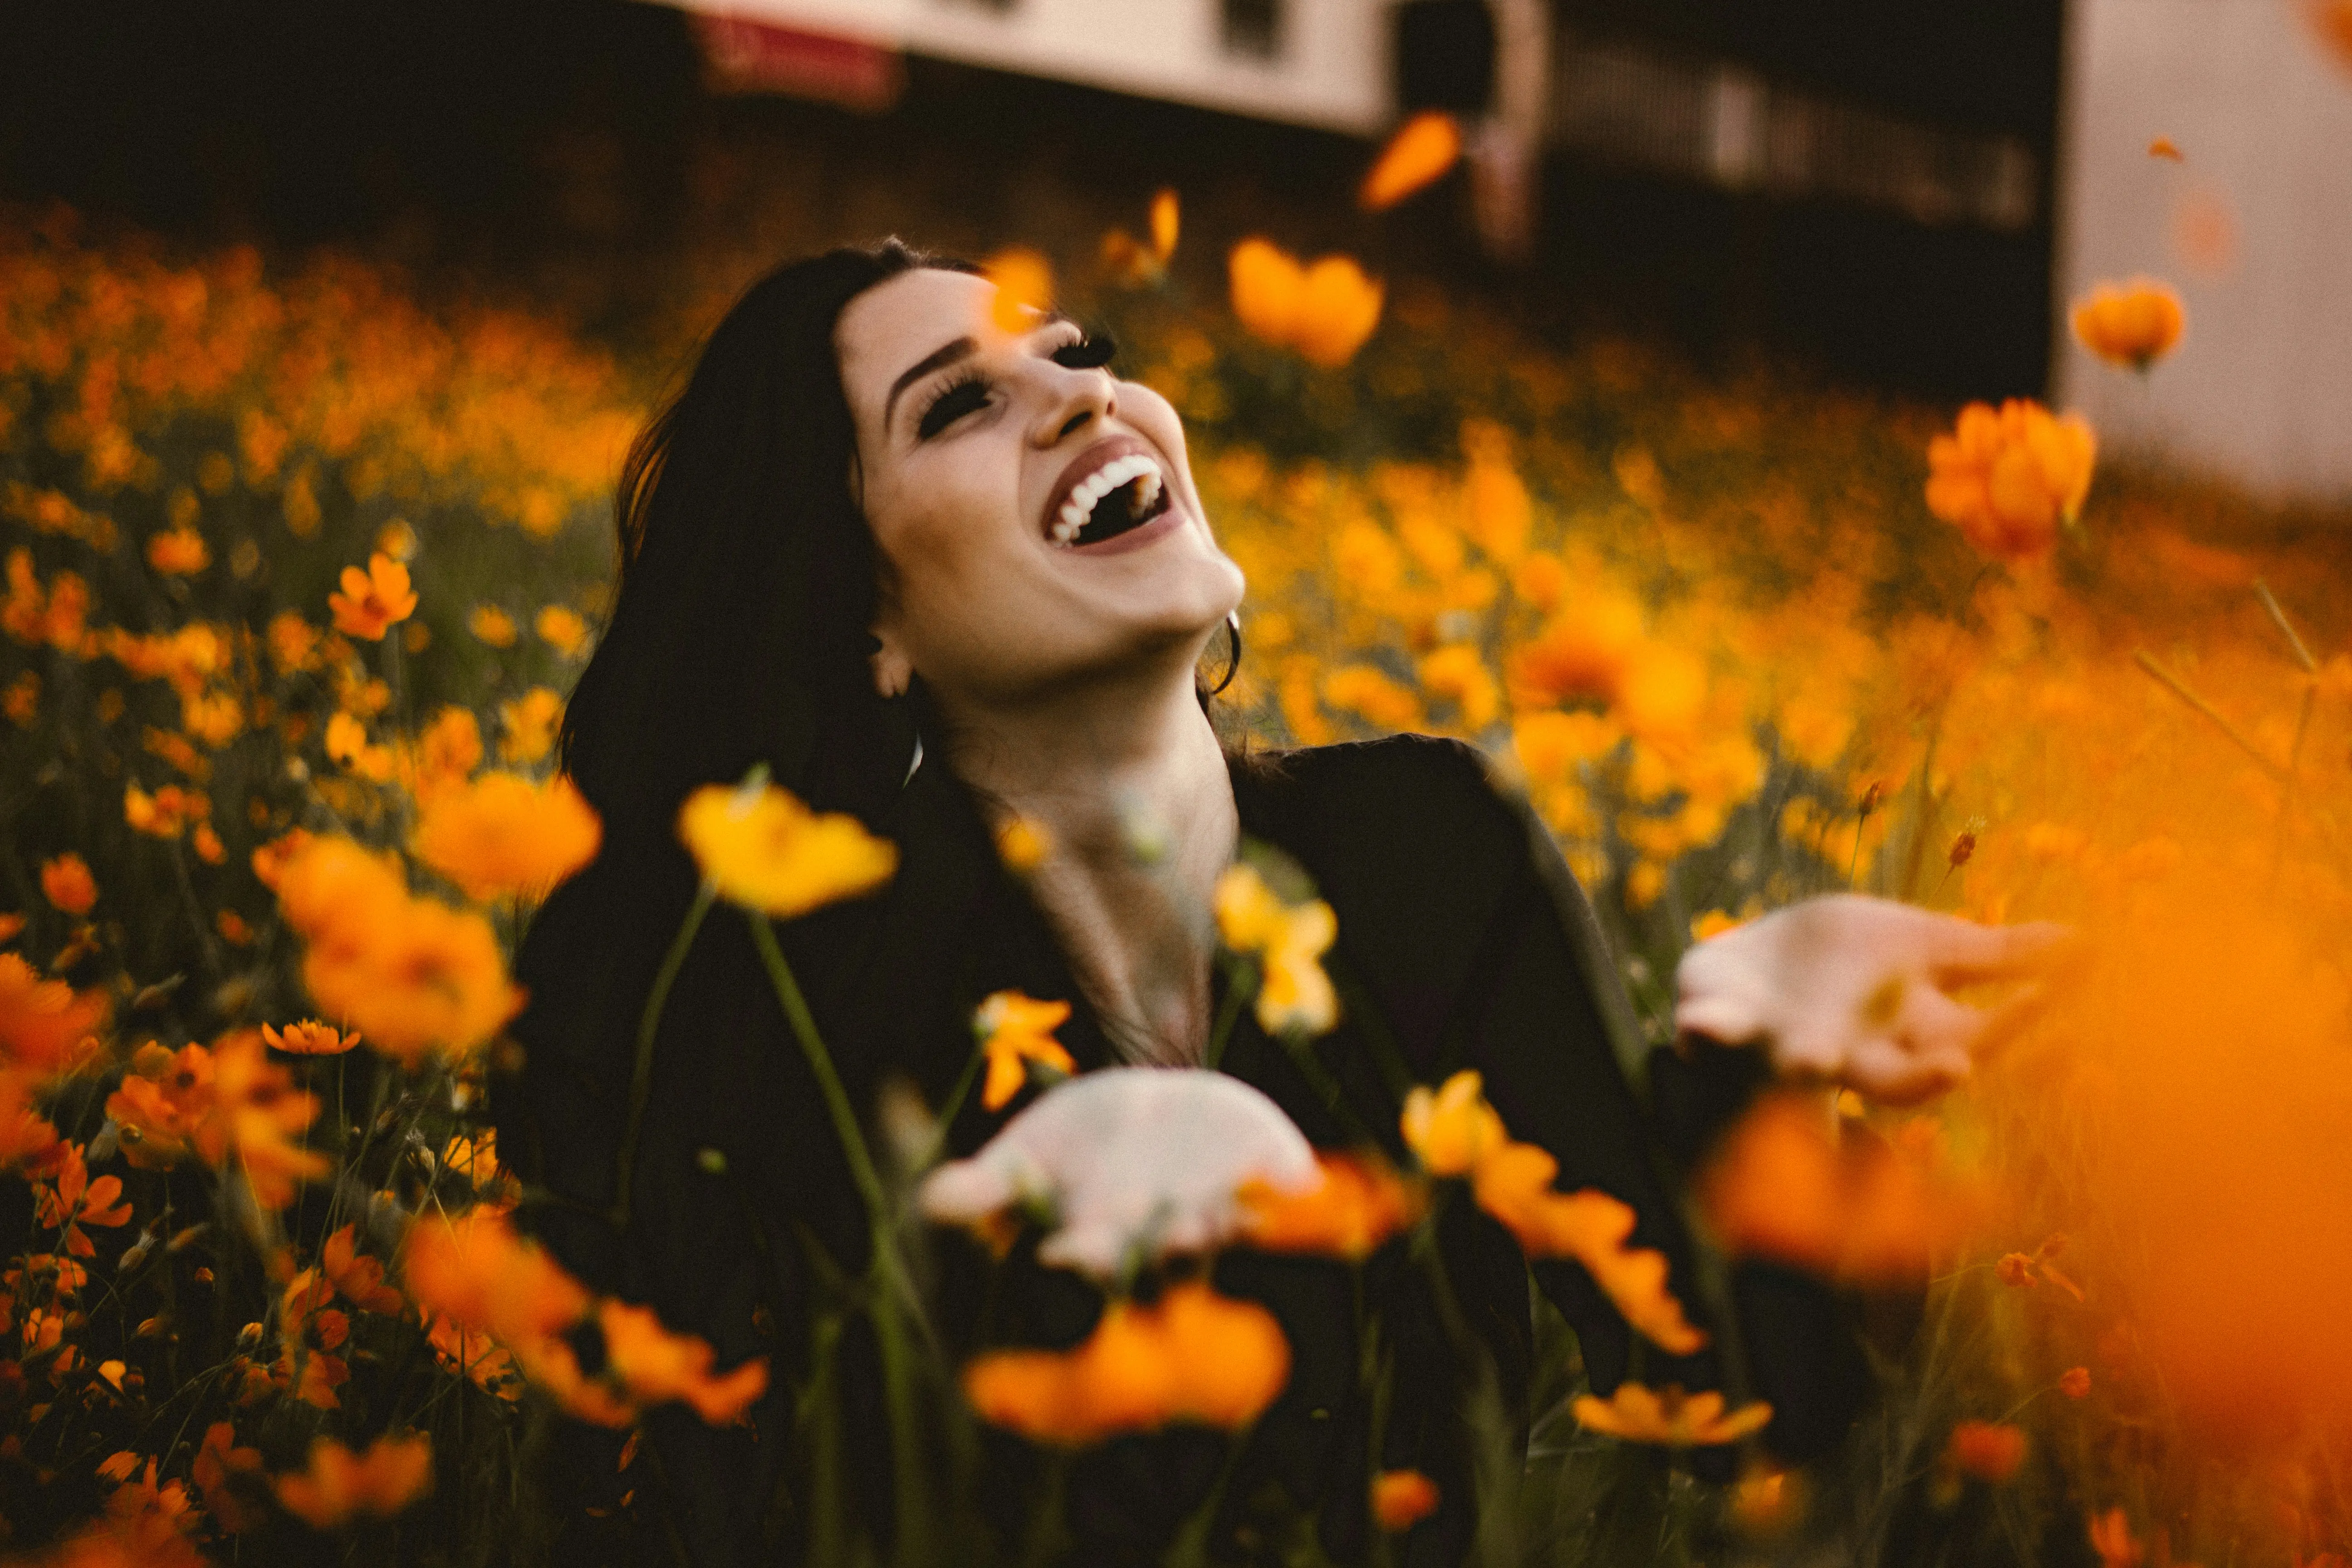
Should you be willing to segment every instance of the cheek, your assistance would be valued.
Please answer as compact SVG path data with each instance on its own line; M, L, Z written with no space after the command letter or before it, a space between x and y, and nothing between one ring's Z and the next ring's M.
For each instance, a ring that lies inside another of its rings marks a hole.
M991 584L1001 584L1007 574L1009 546L1015 542L1005 522L1011 512L1011 500L971 481L970 472L955 473L956 465L943 464L935 482L902 487L876 510L872 520L877 543L889 562L897 583L897 596L912 628L944 629L970 618L972 606L985 601Z

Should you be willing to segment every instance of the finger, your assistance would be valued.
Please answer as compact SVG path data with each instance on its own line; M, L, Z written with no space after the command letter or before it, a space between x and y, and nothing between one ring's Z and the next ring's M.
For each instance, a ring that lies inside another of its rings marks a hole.
M2071 928L2053 922L2034 922L2017 926L1990 927L1950 917L1933 917L1936 921L1922 955L1938 984L1952 984L2032 973L2045 965L2074 936Z
M1755 1007L1745 1000L1729 994L1719 994L1678 999L1674 1016L1677 1033L1700 1036L1727 1046L1748 1045L1768 1032Z
M936 1222L968 1225L1007 1207L1016 1196L1013 1181L1005 1172L980 1159L966 1159L941 1165L924 1179L918 1193L919 1205L924 1215Z
M1876 1036L1858 1046L1851 1054L1841 1080L1868 1100L1894 1106L1910 1106L1944 1093L1968 1078L1971 1061L1966 1049L1942 1045L1923 1052L1891 1036Z
M2049 987L2036 984L2002 1001L1984 1016L1970 1047L1972 1055L1980 1060L1989 1057L2026 1031L2047 1012L2053 999Z

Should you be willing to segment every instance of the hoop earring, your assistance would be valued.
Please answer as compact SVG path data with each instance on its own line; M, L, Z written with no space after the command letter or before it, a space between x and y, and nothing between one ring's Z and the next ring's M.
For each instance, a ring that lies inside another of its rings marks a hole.
M1211 697L1221 695L1231 684L1237 673L1243 652L1243 647L1238 610L1229 611L1225 620L1229 647L1229 660L1227 668L1215 685L1207 689L1205 695Z

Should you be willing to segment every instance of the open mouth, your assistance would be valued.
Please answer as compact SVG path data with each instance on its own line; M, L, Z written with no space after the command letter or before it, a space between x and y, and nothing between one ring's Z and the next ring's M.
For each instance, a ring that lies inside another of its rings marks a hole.
M1157 462L1143 454L1132 453L1114 458L1074 486L1054 518L1050 537L1057 547L1076 548L1104 542L1144 525L1168 511L1172 500Z

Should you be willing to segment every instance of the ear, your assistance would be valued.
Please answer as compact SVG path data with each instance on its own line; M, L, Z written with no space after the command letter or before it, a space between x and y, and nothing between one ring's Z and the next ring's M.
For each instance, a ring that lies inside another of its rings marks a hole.
M904 695L909 688L914 668L901 644L891 629L877 626L872 632L875 647L868 659L877 692L885 699L894 699Z

